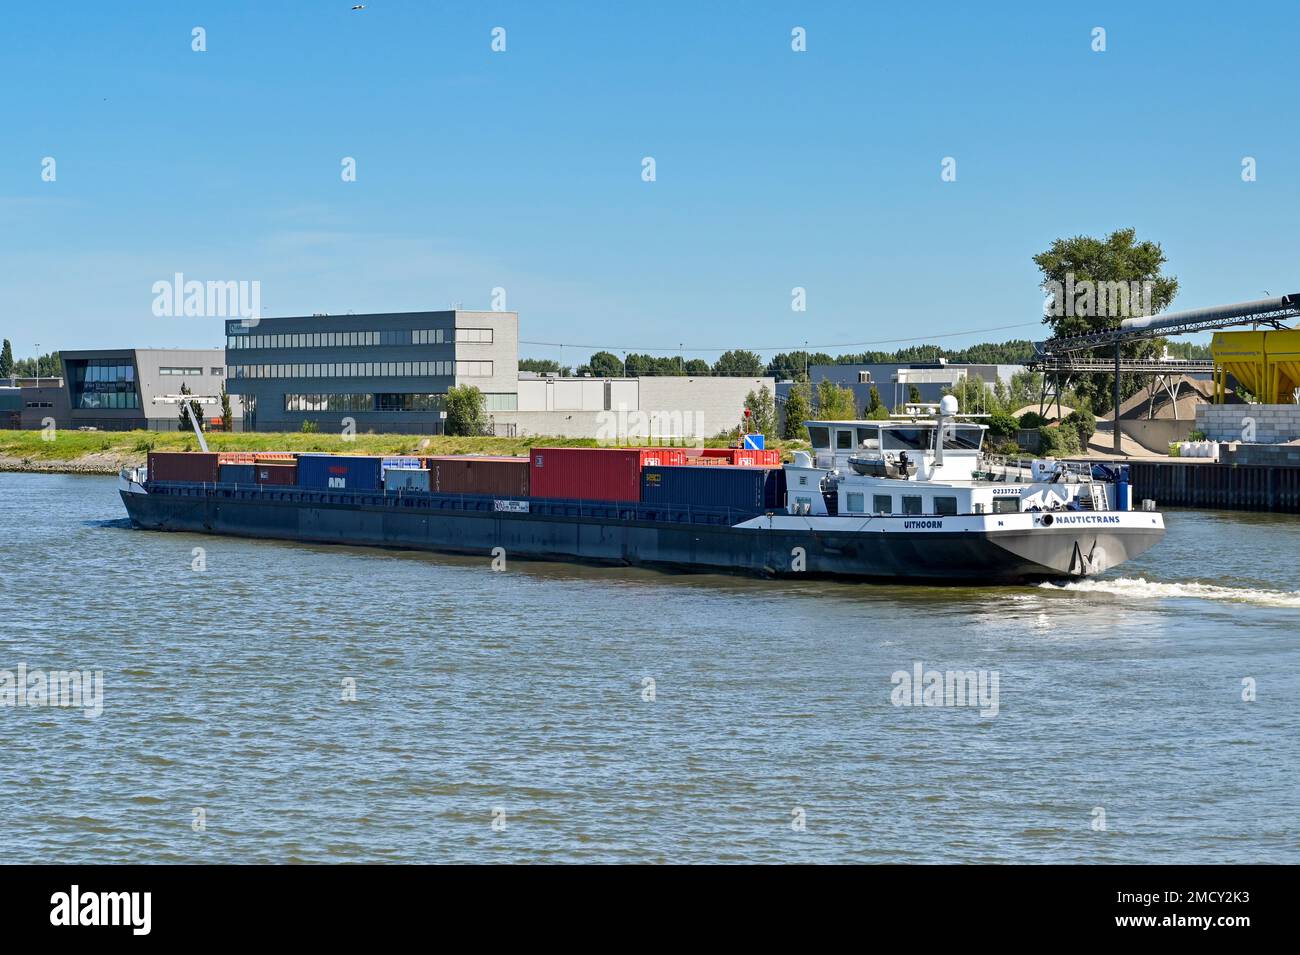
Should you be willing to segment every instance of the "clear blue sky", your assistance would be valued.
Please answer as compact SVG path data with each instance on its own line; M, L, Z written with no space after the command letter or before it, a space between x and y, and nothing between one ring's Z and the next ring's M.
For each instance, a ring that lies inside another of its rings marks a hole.
M1031 257L1058 236L1130 226L1163 244L1182 287L1175 309L1300 290L1295 231L1300 163L1295 42L1300 16L1294 3L919 4L809 3L458 3L398 1L261 2L8 4L0 39L0 331L23 357L35 348L219 345L219 320L153 317L151 284L178 271L193 279L260 280L266 315L487 307L492 287L505 287L524 339L571 343L562 358L573 364L597 345L660 350L785 346L914 340L970 330L947 345L1036 335L1035 329L977 330L1039 320L1042 302ZM791 287L808 289L808 312L790 311ZM942 157L957 158L957 182L940 182ZM1242 156L1257 158L1258 182L1241 181ZM791 52L792 27L806 27L808 52ZM358 181L340 181L343 156L356 157ZM57 159L57 182L40 181L43 156ZM192 27L206 28L208 52L191 51ZM641 181L641 157L656 158L657 182ZM494 26L506 28L507 52L490 51ZM1091 51L1093 27L1107 29L1107 52ZM557 358L558 349L524 345L523 354Z

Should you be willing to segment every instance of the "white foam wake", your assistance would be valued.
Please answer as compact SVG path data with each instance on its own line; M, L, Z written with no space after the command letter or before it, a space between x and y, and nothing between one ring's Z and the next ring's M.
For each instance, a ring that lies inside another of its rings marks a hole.
M1056 591L1068 591L1086 593L1102 593L1126 598L1145 599L1197 599L1254 604L1273 607L1300 607L1300 591L1278 591L1261 589L1226 587L1195 582L1165 583L1148 581L1142 578L1117 578L1098 580L1090 579L1064 583L1042 583L1040 587Z

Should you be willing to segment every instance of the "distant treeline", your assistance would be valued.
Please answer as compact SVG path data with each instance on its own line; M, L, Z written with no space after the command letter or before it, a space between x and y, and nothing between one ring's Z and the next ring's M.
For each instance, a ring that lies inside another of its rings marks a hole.
M1034 355L1033 344L1028 340L1013 340L1002 343L984 343L961 349L952 349L934 345L917 345L891 352L877 351L833 356L827 353L798 351L779 353L766 363L757 353L742 349L728 351L712 364L697 358L629 353L625 361L608 351L598 351L585 363L573 368L548 359L524 358L519 363L520 370L542 374L551 373L563 376L590 374L594 377L689 376L718 376L769 377L797 380L803 378L808 367L820 364L874 364L930 362L942 358L954 363L997 364L1024 364Z

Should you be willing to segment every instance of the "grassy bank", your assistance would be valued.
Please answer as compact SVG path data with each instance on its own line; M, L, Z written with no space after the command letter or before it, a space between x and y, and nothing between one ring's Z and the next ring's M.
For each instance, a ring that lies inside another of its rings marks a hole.
M347 441L335 434L282 433L213 433L206 436L211 451L279 451L366 454L477 454L526 455L531 446L596 446L595 439L524 437L461 437L385 434L360 434ZM0 431L0 458L10 471L30 464L33 469L50 470L65 464L69 470L113 472L119 467L143 464L148 451L197 451L198 443L193 433L140 431L118 432L59 431L52 440L44 440L42 431ZM723 441L707 441L708 446L722 446ZM795 447L806 446L803 442L788 442Z

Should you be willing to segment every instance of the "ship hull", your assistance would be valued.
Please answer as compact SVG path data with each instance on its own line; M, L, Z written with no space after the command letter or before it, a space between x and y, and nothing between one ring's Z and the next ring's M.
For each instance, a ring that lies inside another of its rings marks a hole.
M1079 576L1101 572L1148 549L1162 537L1164 527L1157 514L1148 525L1125 513L1123 525L1041 526L1041 519L1025 514L998 520L1016 526L995 528L958 517L935 520L878 519L875 523L832 518L758 517L733 525L492 511L429 508L418 501L382 501L377 504L298 500L295 495L176 495L122 491L123 502L134 524L142 528L295 541L412 549L489 557L500 547L507 558L571 561L780 576L932 582L1019 582Z

